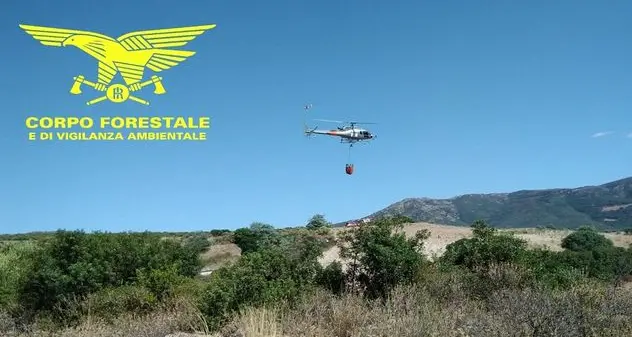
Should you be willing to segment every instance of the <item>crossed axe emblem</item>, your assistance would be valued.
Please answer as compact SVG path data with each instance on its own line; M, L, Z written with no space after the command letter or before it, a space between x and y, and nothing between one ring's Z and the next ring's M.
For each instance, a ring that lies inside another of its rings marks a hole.
M73 77L74 82L70 91L71 94L78 95L82 93L81 86L84 84L89 86L95 90L101 92L105 92L105 95L95 98L85 103L88 105L92 105L103 101L107 99L115 103L121 103L127 101L128 99L144 105L149 105L149 102L136 96L131 95L132 92L136 92L149 85L154 84L154 94L161 95L167 93L162 83L162 78L154 75L147 81L134 83L128 86L121 84L114 84L107 86L101 83L96 83L85 79L83 75L76 76L78 77Z

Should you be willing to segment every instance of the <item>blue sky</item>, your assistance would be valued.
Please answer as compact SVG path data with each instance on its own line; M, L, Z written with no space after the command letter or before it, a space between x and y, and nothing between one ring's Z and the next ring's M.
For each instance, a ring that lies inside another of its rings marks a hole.
M2 149L4 156L0 179L0 231L9 233L62 228L113 231L234 229L258 220L278 226L300 225L317 212L334 222L364 216L401 199L420 196L440 198L464 194L600 184L630 175L632 133L632 1L613 1L441 1L185 1L160 3L155 1L27 1L9 1L0 13L3 42L0 88L3 94ZM151 98L152 106L104 103L86 108L84 98L67 94L74 75L96 78L96 62L78 49L43 47L18 27L20 23L97 31L115 37L131 31L213 23L218 25L186 46L198 54L162 74L169 94ZM23 120L29 115L168 115L211 116L208 140L202 143L166 142L28 142ZM379 139L368 145L355 147L351 157L357 171L350 177L343 172L349 150L334 139L302 137L303 104L313 102L312 118L371 121ZM613 132L601 137L590 137L599 132Z

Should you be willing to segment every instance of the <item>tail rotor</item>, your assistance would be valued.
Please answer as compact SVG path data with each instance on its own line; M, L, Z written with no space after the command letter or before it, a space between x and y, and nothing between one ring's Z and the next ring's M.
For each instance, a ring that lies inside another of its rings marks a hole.
M317 126L312 129L308 126L306 125L304 125L304 135L307 137L309 137L313 136L313 132L317 129Z
M318 128L317 127L311 128L307 125L306 119L304 119L303 126L304 126L304 130L303 131L305 136L308 137L312 136L314 131ZM304 109L306 114L312 107L312 103L304 105Z

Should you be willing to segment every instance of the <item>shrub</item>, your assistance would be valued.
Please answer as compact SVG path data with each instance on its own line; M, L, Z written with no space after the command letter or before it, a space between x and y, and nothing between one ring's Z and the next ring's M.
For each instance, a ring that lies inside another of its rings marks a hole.
M614 243L591 227L582 227L570 234L563 239L561 243L562 248L573 251L590 251L600 247L612 247Z
M27 273L27 280L20 291L20 301L28 312L49 311L55 309L60 319L64 319L65 303L74 298L80 299L91 293L104 288L133 284L139 274L172 265L178 275L191 277L197 274L200 268L198 253L171 240L162 240L156 236L145 233L125 234L107 234L103 233L87 234L81 231L58 231L52 239L45 244L35 257Z
M325 237L330 237L332 232L332 229L329 227L323 227L316 229L316 234Z
M468 280L464 284L464 289L468 295L475 298L484 299L494 292L503 289L520 289L531 285L535 277L524 263L529 261L526 241L509 234L500 233L494 228L488 225L483 221L477 221L472 224L473 234L472 238L458 240L448 245L444 254L439 260L440 271L453 272L454 267L463 268L467 273L463 277Z
M317 260L318 254L307 241L304 245L298 244L292 247L268 247L255 251L243 256L235 265L221 268L213 273L202 299L200 308L207 318L210 326L216 329L229 320L235 313L248 306L257 306L269 304L291 303L314 284L320 272L320 266Z
M527 245L526 241L508 234L499 234L495 228L489 226L483 221L477 221L471 226L473 229L473 238L461 239L446 246L446 250L440 261L445 264L461 266L466 268L472 271L489 269L491 265L496 264L516 263L525 256L527 249Z
M183 283L183 276L179 275L176 263L163 268L157 269L149 269L151 270L143 269L139 270L138 275L137 284L138 284L148 290L157 300L162 301L170 296L176 287Z
M156 297L148 290L142 286L130 285L116 287L107 287L89 295L86 300L82 303L82 313L104 319L107 321L111 321L120 316L126 313L132 312L138 315L143 315L152 311L158 303Z
M202 235L198 235L193 237L186 240L184 244L189 248L196 252L201 253L205 251L206 249L210 247L210 242L207 237L206 237Z
M345 289L345 276L340 262L334 261L325 267L322 271L318 276L316 283L320 286L334 294L339 295L343 293Z
M555 289L556 288L567 289L581 282L586 276L582 270L564 261L561 257L560 252L556 252L540 249L528 251L523 262L530 270L535 280L541 285L547 288Z
M211 236L215 237L224 235L224 234L232 232L230 230L226 229L214 229L210 231Z
M241 250L242 254L245 254L259 250L279 243L279 235L272 225L265 224L256 222L251 224L249 228L241 228L236 230L233 235L233 241Z
M358 284L369 298L384 298L392 288L399 284L404 284L412 281L425 260L421 252L423 248L423 243L429 236L429 232L425 230L417 232L414 238L407 239L405 233L395 231L402 228L402 224L412 222L409 218L399 217L377 219L354 230L347 232L342 236L340 244L340 257L351 261L347 276L353 288Z
M25 283L27 279L27 273L31 266L32 261L38 247L32 242L13 242L0 250L0 307L12 313L19 308L19 292L21 288Z

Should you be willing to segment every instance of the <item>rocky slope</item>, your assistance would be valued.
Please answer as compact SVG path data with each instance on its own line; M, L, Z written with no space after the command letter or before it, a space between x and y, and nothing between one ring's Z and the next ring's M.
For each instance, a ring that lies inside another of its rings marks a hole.
M511 193L485 194L469 194L447 199L411 198L404 199L368 216L373 217L387 215L401 214L410 217L415 221L456 225L468 225L479 218L497 227L518 228L545 226L552 226L560 228L576 228L583 225L592 225L602 229L617 229L632 228L632 177L627 178L596 186L539 190L524 190Z

